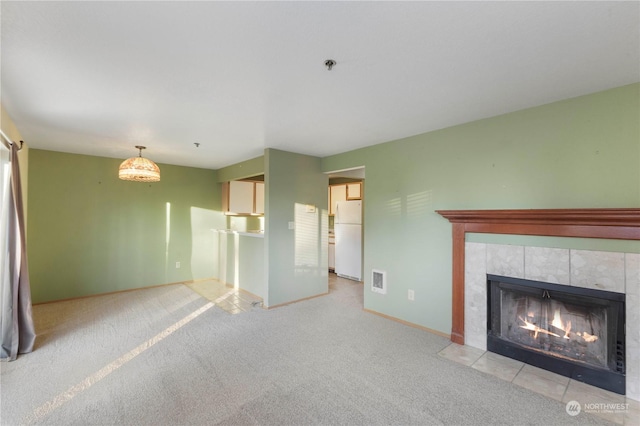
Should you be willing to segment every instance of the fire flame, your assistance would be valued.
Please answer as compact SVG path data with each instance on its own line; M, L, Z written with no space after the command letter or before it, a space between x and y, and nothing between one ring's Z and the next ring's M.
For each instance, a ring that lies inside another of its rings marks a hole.
M570 339L572 325L570 320L565 323L562 321L560 309L556 309L551 324L555 328L562 331L565 335L561 336L566 339ZM557 337L561 337L560 335L542 328L531 322L524 319L520 315L519 319L525 325L520 325L520 328L533 331L534 333L534 338L537 338L539 333L541 333ZM586 332L575 332L574 335L581 337L585 342L589 343L594 342L599 339L597 335L592 335Z
M534 331L534 338L537 338L538 333L543 333L554 336L559 337L561 337L559 335L541 328L534 324L530 322L525 320L521 317L518 318L526 325L522 326L520 326L521 328Z
M554 314L553 320L551 324L552 326L565 332L564 338L566 339L570 339L569 335L571 328L571 321L568 321L566 327L564 325L560 315L560 309L555 309Z
M598 340L598 336L596 335L592 335L586 332L583 332L582 335L578 332L577 335L582 337L586 342L590 343L595 341Z

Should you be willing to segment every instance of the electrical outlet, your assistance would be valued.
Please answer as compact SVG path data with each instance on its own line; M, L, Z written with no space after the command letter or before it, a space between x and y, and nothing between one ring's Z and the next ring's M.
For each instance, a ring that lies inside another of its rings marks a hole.
M176 262L176 267L177 269L181 267L181 265L179 261Z
M413 301L414 301L414 290L409 289L408 292L408 300Z
M289 221L288 224L288 229L290 230L294 230L295 228L295 222L293 221Z

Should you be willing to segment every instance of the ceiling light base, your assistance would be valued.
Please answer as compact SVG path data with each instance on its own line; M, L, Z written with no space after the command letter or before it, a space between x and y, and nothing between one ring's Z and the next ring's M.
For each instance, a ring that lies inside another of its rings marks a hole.
M334 66L336 65L336 61L332 59L327 59L324 63L324 64L330 72Z

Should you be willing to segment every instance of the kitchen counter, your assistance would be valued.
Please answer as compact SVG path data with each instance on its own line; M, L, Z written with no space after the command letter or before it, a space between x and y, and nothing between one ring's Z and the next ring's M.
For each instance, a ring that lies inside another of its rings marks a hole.
M228 229L223 230L217 230L219 247L218 256L218 279L227 285L247 291L259 297L264 297L264 233L257 231L242 232Z
M233 234L237 234L241 236L255 237L259 238L263 238L264 236L264 231L238 231L226 229L227 230L218 230L216 231L220 233Z

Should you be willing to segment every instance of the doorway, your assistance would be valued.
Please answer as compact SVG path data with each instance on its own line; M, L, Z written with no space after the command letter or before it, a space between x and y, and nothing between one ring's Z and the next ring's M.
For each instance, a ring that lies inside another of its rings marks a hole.
M364 247L365 225L364 220L365 186L365 167L354 168L328 173L329 180L328 195L329 217L329 272L335 278L348 279L360 283L364 280ZM341 205L343 214L338 213ZM350 213L347 219L347 208ZM354 216L354 212L360 212Z

